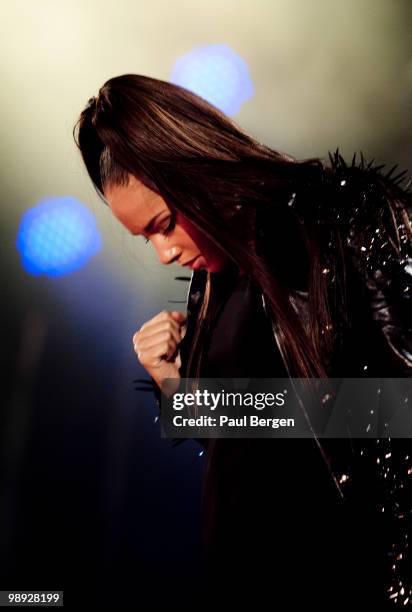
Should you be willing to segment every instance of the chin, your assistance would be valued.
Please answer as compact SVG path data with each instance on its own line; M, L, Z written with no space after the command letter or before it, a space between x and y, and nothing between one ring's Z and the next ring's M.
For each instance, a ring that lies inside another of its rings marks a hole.
M203 258L205 262L199 269L205 270L210 273L215 273L223 271L227 266L228 265L226 261L223 261L219 259L217 259L207 260L203 255Z
M203 269L209 272L210 273L215 273L220 272L222 271L224 267L220 265L216 264L208 264L204 266L203 265L201 269Z

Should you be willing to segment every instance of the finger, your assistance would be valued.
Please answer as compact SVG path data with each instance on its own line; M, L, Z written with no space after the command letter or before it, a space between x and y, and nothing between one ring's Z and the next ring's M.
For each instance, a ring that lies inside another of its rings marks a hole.
M179 329L179 323L182 324L184 320L184 316L180 317L173 317L169 311L162 311L162 312L145 323L144 323L136 333L144 332L152 327L156 325L161 325L161 323L169 322L178 327Z
M135 343L135 346L140 352L151 348L163 342L168 344L168 346L173 346L176 348L178 343L181 341L179 337L177 342L174 335L168 331L162 331L140 339Z
M184 325L180 328L181 339L183 339L187 331L187 325L188 324Z
M143 330L144 331L140 330L134 334L133 339L133 344L138 343L145 341L154 335L161 333L169 334L174 338L176 342L180 342L181 338L180 330L179 326L176 322L171 319L155 323L147 327Z
M179 317L175 315L181 314L177 312L179 311L173 311L163 310L154 317L142 325L140 329L142 330L144 329L153 323L157 323L157 322L166 320L168 319L175 320L179 319Z
M169 337L165 338L164 334L160 334L150 337L146 342L138 343L134 344L134 349L140 360L143 356L150 352L152 354L153 350L163 350L162 355L165 355L165 358L169 358L175 353L177 349L177 345L173 338Z
M143 366L156 367L160 365L162 361L170 358L175 352L175 348L171 347L165 342L161 342L152 347L141 352L140 360Z
M171 316L175 319L181 322L185 321L187 318L187 314L186 312L176 311L171 311Z

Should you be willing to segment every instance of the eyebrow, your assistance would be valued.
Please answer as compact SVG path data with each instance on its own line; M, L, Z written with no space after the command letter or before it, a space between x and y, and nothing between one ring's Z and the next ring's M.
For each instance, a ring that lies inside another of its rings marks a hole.
M143 230L143 233L147 233L151 231L152 230L156 220L162 213L166 212L166 209L163 210L156 214L146 226ZM133 236L134 235L139 235L139 233L131 232Z

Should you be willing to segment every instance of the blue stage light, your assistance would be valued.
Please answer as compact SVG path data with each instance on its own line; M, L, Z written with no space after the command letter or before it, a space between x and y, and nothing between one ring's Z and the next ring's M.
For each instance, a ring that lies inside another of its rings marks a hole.
M250 77L247 63L227 45L221 44L196 46L192 51L186 54L176 61L170 78L171 82L182 86L200 96L211 103L229 116L236 114L240 109L243 103L251 98L255 92Z
M50 277L57 277L71 272L82 267L101 247L102 243L94 215L73 197L68 196L42 200L39 204L29 210L23 215L19 228L17 243L17 248L21 255L22 265L27 272L33 275L39 275L43 274Z

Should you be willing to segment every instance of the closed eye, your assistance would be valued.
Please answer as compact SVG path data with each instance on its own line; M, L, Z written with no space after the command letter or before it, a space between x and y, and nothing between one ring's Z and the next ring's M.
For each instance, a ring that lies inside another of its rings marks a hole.
M175 225L175 219L174 215L170 215L170 216L164 219L161 225L164 225L165 222L167 222L166 227L165 226L162 230L161 226L157 231L160 232L165 236L167 235L174 229ZM146 245L149 241L149 238L144 238ZM156 229L155 231L152 233L156 233Z

